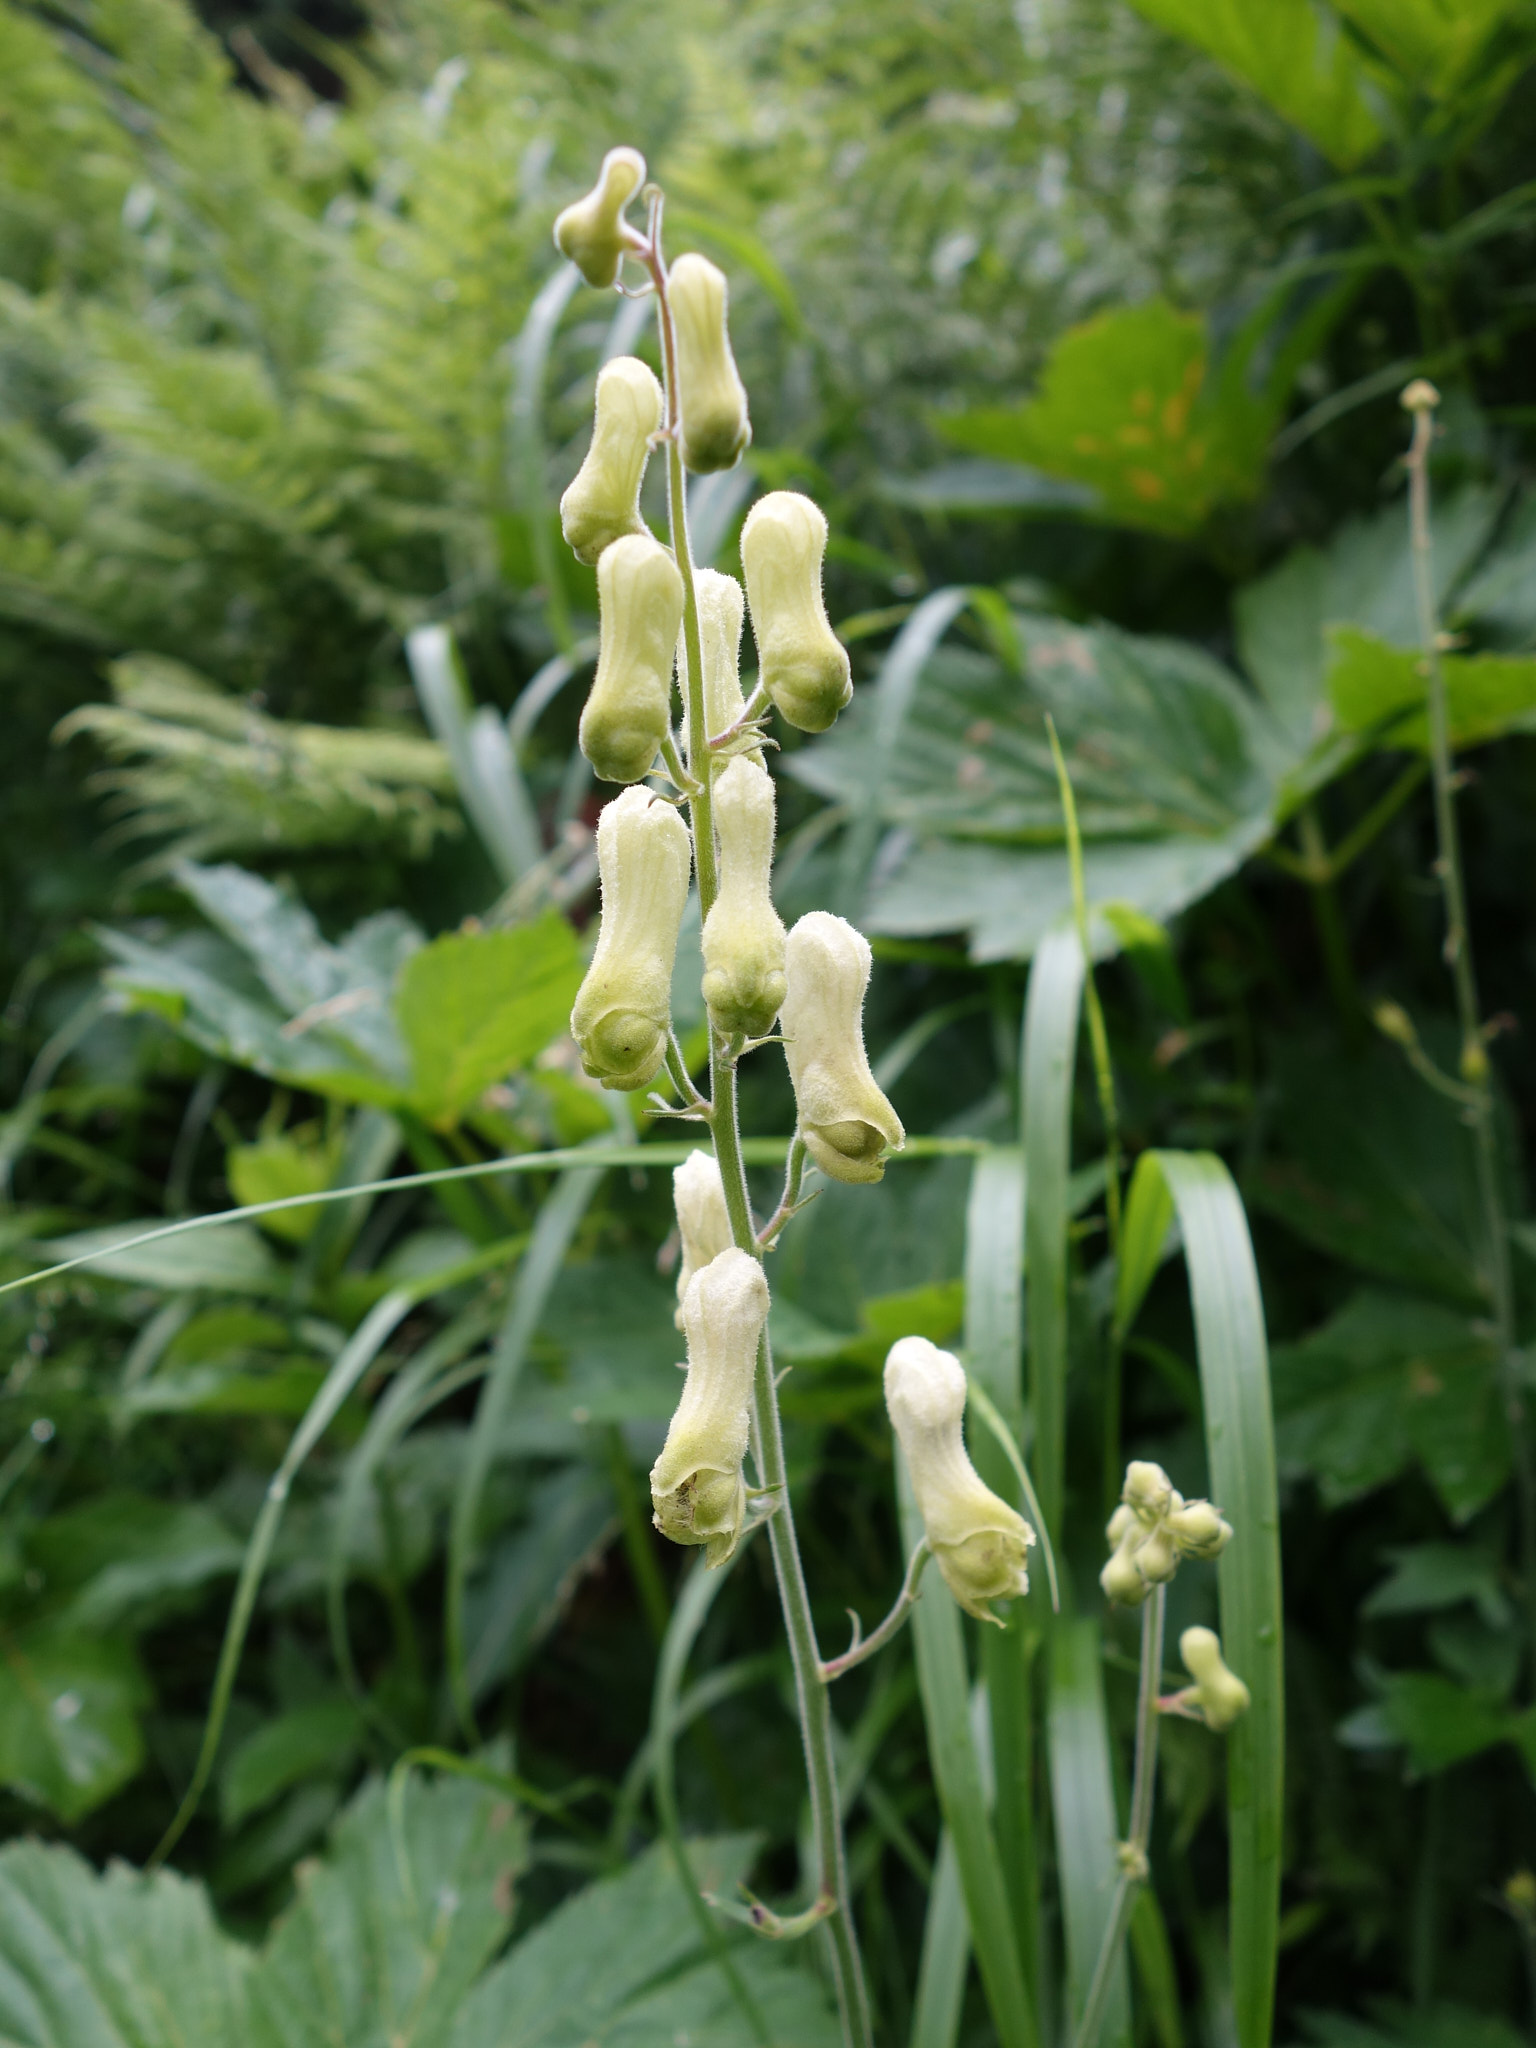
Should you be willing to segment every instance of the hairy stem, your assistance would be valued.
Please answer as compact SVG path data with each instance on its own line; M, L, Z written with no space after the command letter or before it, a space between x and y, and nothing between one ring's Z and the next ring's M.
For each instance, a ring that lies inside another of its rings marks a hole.
M872 2048L871 2018L851 1910L832 1742L830 1711L788 1490L781 1426L770 1344L765 1327L760 1343L753 1392L753 1441L760 1486L774 1503L767 1528L794 1673L817 1858L817 1899L832 1902L826 1925L846 2048ZM688 790L701 914L707 916L718 894L718 872L713 838L710 751L706 720L697 592L688 534L685 479L680 451L680 416L675 333L661 242L660 198L652 204L650 239L644 257L655 286L663 356L671 539L684 590L683 647L686 672L682 679L692 787ZM736 1246L757 1258L763 1256L752 1218L741 1148L734 1053L712 1030L709 1122Z
M1404 401L1415 399L1413 436L1408 459L1412 564L1426 689L1438 857L1436 863L1446 917L1445 958L1453 977L1461 1042L1461 1076L1469 1092L1467 1118L1473 1130L1487 1265L1485 1278L1494 1320L1504 1406L1518 1493L1521 1569L1528 1612L1530 1675L1536 1685L1536 1478L1527 1431L1515 1326L1508 1228L1500 1182L1493 1095L1467 913L1433 569L1428 464L1437 395L1427 386L1411 388Z

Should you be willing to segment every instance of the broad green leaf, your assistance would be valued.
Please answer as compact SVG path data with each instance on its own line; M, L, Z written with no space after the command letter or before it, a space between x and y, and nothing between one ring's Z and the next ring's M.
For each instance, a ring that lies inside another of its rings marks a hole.
M511 1914L513 1883L526 1859L526 1830L510 1804L455 1776L429 1783L414 1775L405 1782L397 1830L383 1784L373 1782L349 1808L338 1825L325 1863L301 1869L298 1898L276 1925L252 1977L252 2048L333 2048L333 2044L390 2044L390 2048L440 2048L477 1977L505 1938Z
M1417 651L1393 646L1352 626L1327 628L1327 688L1337 732L1370 738L1376 745L1425 753L1430 746L1425 667ZM1442 657L1449 739L1453 750L1475 747L1514 732L1536 731L1536 657L1453 653Z
M976 959L1026 956L1072 902L1059 791L1046 731L1048 713L1063 738L1085 840L1085 878L1090 907L1117 911L1094 919L1096 948L1115 950L1128 915L1163 922L1235 869L1271 832L1274 797L1301 751L1228 671L1189 645L1020 614L1013 619L1026 667L1022 681L995 660L965 649L941 648L928 662L877 785L881 819L901 834L886 850L862 925L894 936L965 930ZM834 802L853 805L871 785L876 751L875 719L858 698L830 735L794 755L788 772Z
M1335 19L1312 0L1134 0L1137 10L1162 27L1201 48L1258 93L1341 169L1349 169L1371 154L1382 135L1372 104L1373 76Z
M1502 1587L1498 1562L1488 1551L1468 1545L1429 1543L1389 1549L1385 1554L1392 1562L1392 1574L1373 1589L1359 1611L1366 1617L1436 1611L1471 1601L1487 1623L1498 1629L1510 1619L1510 1606Z
M0 2038L17 2048L186 2048L250 2042L249 1952L220 1929L202 1886L166 1869L147 1877L115 1862L101 1875L70 1848L14 1841L0 1851Z
M1338 1733L1347 1744L1361 1748L1404 1747L1414 1772L1434 1775L1505 1740L1516 1740L1516 1719L1497 1703L1473 1693L1437 1672L1381 1673L1377 1700L1345 1721Z
M104 1634L68 1634L43 1626L8 1637L0 1664L0 1783L72 1824L101 1804L137 1773L145 1756L138 1715L149 1702L149 1689L130 1643Z
M1117 1848L1120 1839L1102 1681L1102 1649L1098 1621L1087 1618L1058 1622L1052 1631L1049 1712L1050 1777L1067 1953L1067 1999L1074 2032L1079 2022L1112 1910L1119 1871ZM1115 1962L1100 2038L1107 2048L1126 2048L1130 2040L1130 2005L1124 1949Z
M304 1414L326 1377L326 1367L303 1359L273 1360L259 1369L243 1369L233 1362L165 1369L126 1392L117 1403L117 1412L128 1423L150 1416L168 1414L294 1417Z
M318 1192L333 1184L341 1152L340 1144L321 1138L312 1130L293 1130L227 1149L226 1171L232 1193L239 1204L253 1204L309 1192ZM261 1227L285 1242L304 1243L318 1224L324 1212L320 1207L298 1207L262 1219Z
M680 2034L714 2048L752 2048L752 2038L716 1965L701 1945L696 1922L659 1843L627 1870L576 1893L533 1929L481 1982L464 2006L442 2048L667 2048ZM796 1949L750 1941L735 1950L735 1959L777 2042L800 2048L834 2048L840 2034L821 1987L800 1962ZM750 1871L756 1844L748 1836L689 1841L689 1859L701 1888L728 1898Z
M303 1779L318 1775L339 1775L347 1770L357 1753L363 1726L357 1709L350 1699L321 1701L289 1710L264 1723L233 1750L220 1776L220 1806L224 1828L232 1830Z
M155 1227L153 1221L108 1226L49 1241L43 1249L59 1260L90 1255L94 1271L115 1279L168 1290L206 1289L224 1293L274 1296L287 1292L289 1269L276 1258L253 1225L238 1222L214 1224L203 1230L122 1251L113 1247Z
M488 1087L525 1065L565 1028L584 971L574 935L564 919L553 913L533 923L509 929L446 934L415 953L403 969L394 1007L411 1058L417 1110L429 1121L442 1126L455 1122Z
M1273 1071L1280 1112L1273 1121L1278 1147L1245 1178L1245 1196L1308 1243L1367 1273L1472 1309L1484 1300L1478 1274L1479 1207L1471 1147L1456 1107L1425 1085L1407 1066L1395 1047L1378 1044L1349 1060L1321 1057L1314 1045L1292 1042L1278 1049ZM1427 1049L1441 1056L1442 1035L1426 1032Z
M26 1552L42 1572L51 1599L63 1602L63 1626L83 1635L125 1627L142 1627L183 1605L212 1579L232 1575L238 1568L244 1545L212 1508L200 1503L175 1503L110 1489L32 1526L26 1534Z
M1441 1303L1371 1291L1357 1294L1329 1322L1300 1342L1276 1347L1273 1360L1278 1450L1286 1466L1314 1476L1326 1505L1338 1506L1396 1478L1418 1459L1453 1520L1463 1523L1496 1494L1508 1478L1509 1452L1495 1346L1478 1320Z
M1232 383L1208 389L1204 320L1159 300L1107 311L1061 336L1046 363L1037 397L1019 409L984 409L940 418L945 437L975 455L1026 465L1086 487L1096 494L1101 516L1160 533L1183 535L1197 531L1218 504L1252 498L1260 486L1271 421L1268 408Z

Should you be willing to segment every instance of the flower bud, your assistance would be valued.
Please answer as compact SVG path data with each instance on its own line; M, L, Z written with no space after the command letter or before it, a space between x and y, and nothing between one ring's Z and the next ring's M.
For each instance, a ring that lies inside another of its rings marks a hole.
M827 536L826 518L811 499L795 492L775 491L757 501L742 528L741 549L762 684L788 723L811 733L828 729L852 696L849 656L830 628L823 601L821 571Z
M670 729L672 654L683 609L683 580L669 551L646 533L620 538L604 549L597 565L600 618L599 654L593 684L580 719L580 747L601 779L634 784L649 772Z
M618 147L606 153L593 191L560 212L553 229L557 249L577 266L588 284L604 290L619 281L624 251L641 239L623 218L625 208L646 179L645 158L634 148Z
M824 911L803 915L788 936L785 959L786 991L780 1012L787 1060L797 1103L798 1129L815 1164L833 1179L867 1184L883 1177L885 1148L899 1150L906 1140L902 1124L871 1075L862 1036L862 1004L873 958L867 940L845 920Z
M1132 1526L1124 1531L1117 1541L1115 1549L1100 1574L1100 1584L1107 1598L1116 1605L1138 1606L1148 1597L1150 1586L1137 1569L1135 1555L1146 1533L1133 1520Z
M677 1328L683 1328L682 1304L693 1276L733 1244L733 1234L718 1163L711 1152L696 1148L673 1172L674 1202L681 1243L681 1257L677 1280L678 1309L675 1316Z
M1179 1696L1182 1703L1198 1707L1209 1726L1219 1732L1229 1728L1250 1706L1249 1688L1225 1665L1218 1636L1209 1629L1197 1626L1183 1630L1180 1639L1180 1657L1196 1683Z
M686 469L701 474L731 469L751 441L747 396L732 355L727 324L728 289L725 275L704 256L692 252L679 257L669 272L669 291L677 342L678 393L681 418L681 454Z
M1134 1567L1147 1586L1167 1583L1174 1577L1179 1563L1179 1553L1165 1527L1160 1525L1133 1550Z
M713 812L719 852L720 891L702 926L703 993L714 1027L727 1036L740 1032L754 1037L766 1034L785 999L786 931L774 908L770 888L775 826L775 803L772 779L765 769L740 756L730 762L715 782Z
M694 581L699 615L706 734L714 739L740 720L746 707L739 679L739 664L745 600L741 585L733 576L710 569L696 569ZM684 635L679 635L676 670L686 702L687 657ZM761 765L761 752L748 756ZM692 740L685 722L685 736Z
M1106 1527L1106 1537L1112 1546L1119 1546L1127 1534L1137 1527L1137 1519L1133 1509L1122 1502L1114 1511Z
M1172 1503L1173 1489L1167 1473L1158 1465L1149 1461L1133 1460L1128 1464L1121 1500L1144 1520L1154 1519L1168 1512Z
M1022 1596L1028 1590L1027 1551L1034 1533L1015 1509L984 1485L965 1450L962 1425L967 1391L965 1373L956 1358L919 1336L901 1339L890 1349L883 1374L887 1409L903 1450L930 1549L955 1600L978 1620L995 1620L988 1602Z
M693 1276L683 1300L682 1314L688 1352L687 1379L664 1446L650 1474L655 1526L675 1543L705 1546L708 1567L724 1564L737 1546L745 1514L745 1487L741 1469L749 1438L751 1393L761 1331L769 1308L769 1290L759 1261L731 1246Z
M602 809L597 834L602 911L599 939L572 1011L571 1026L587 1074L614 1089L633 1090L652 1081L664 1061L670 1024L670 988L679 929L689 886L691 847L687 829L675 809L647 788L629 788Z
M1166 1529L1181 1555L1210 1561L1220 1555L1232 1538L1233 1530L1209 1501L1195 1500L1174 1510L1167 1518Z
M608 545L627 535L649 536L639 510L639 496L652 436L661 424L664 400L661 388L652 371L637 358L625 356L610 360L598 374L592 439L584 462L560 501L562 532L580 561L595 565Z

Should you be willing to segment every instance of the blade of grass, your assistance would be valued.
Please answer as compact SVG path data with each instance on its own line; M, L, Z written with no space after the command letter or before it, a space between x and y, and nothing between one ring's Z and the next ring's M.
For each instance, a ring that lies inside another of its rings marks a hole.
M568 1167L542 1206L512 1292L481 1393L450 1520L445 1589L445 1646L449 1687L460 1724L470 1740L478 1740L467 1666L464 1621L466 1582L476 1540L484 1490L504 1431L524 1359L574 1235L603 1176L601 1166Z
M507 410L507 474L509 502L524 517L544 602L545 620L556 648L565 653L572 649L573 637L551 517L543 424L545 376L555 334L568 303L583 280L574 266L562 262L541 287L509 351L512 371Z
M944 1821L953 1843L973 1946L1001 2048L1039 2048L1040 2035L1026 1989L1001 1863L989 1820L982 1773L972 1732L964 1640L959 1610L937 1573L926 1574L911 1623L930 1759ZM910 1551L925 1533L899 1449L896 1454L899 1508L904 1546Z
M1126 1200L1117 1271L1114 1320L1115 1335L1122 1342L1129 1331L1159 1267L1174 1211L1173 1200L1155 1154L1141 1158L1132 1176Z
M488 1159L457 1167L445 1167L294 1195L173 1221L0 1283L0 1295L39 1285L110 1256L187 1233L300 1208L308 1209L355 1198L500 1175L555 1171L578 1165L656 1169L680 1165L697 1142L571 1147ZM909 1163L935 1158L977 1156L990 1148L977 1138L912 1135L892 1162ZM781 1167L790 1138L744 1138L740 1149L746 1165Z
M1112 1910L1119 1876L1117 1853L1119 1837L1103 1691L1099 1626L1093 1618L1058 1623L1052 1632L1049 1720L1050 1769L1061 1903L1066 1935L1069 2035L1077 2027ZM1115 1963L1099 2041L1107 2048L1130 2048L1129 1996L1123 1955Z
M1136 1976L1158 2048L1184 2048L1180 1993L1175 1963L1166 1924L1154 1890L1149 1886L1140 1887L1130 1915L1129 1935Z
M880 828L880 801L921 674L940 639L969 600L969 591L952 585L929 594L913 611L887 652L873 688L871 748L859 799L852 811L840 854L836 892L838 904L846 916L857 919Z
M953 1838L945 1828L941 1834L925 1921L909 2048L956 2048L970 1957L969 1930Z
M1068 1237L1071 1207L1069 1190L1073 1083L1085 960L1076 930L1060 927L1047 934L1036 951L1029 980L1022 1037L1021 1076L1023 1139L1029 1196L1025 1226L1028 1323L1036 1480L1049 1534L1059 1544L1064 1482L1065 1385L1068 1362Z
M217 1667L207 1721L191 1781L170 1824L148 1861L151 1869L163 1863L195 1813L216 1758L242 1652L264 1573L278 1534L292 1482L352 1391L418 1297L414 1289L395 1289L376 1304L340 1352L301 1421L269 1486L245 1551Z
M1154 1155L1168 1186L1181 1227L1193 1306L1212 1493L1236 1533L1217 1565L1223 1651L1230 1666L1249 1688L1252 1704L1227 1735L1232 1993L1240 2048L1267 2048L1271 2040L1279 1924L1284 1762L1283 1624L1278 1500L1265 1320L1251 1240L1241 1199L1225 1163L1210 1153L1160 1152Z
M1023 1150L1010 1146L979 1157L973 1169L967 1211L965 1269L965 1348L971 1373L1016 1442L1025 1429L1022 1376L1025 1178ZM994 1826L1028 1994L1038 1978L1038 1851L1034 1823L1033 1661L1040 1637L1039 1625L1024 1603L1012 1603L1004 1629L983 1629L980 1647L981 1674L988 1693L995 1782ZM973 1431L970 1452L987 1484L1018 1507L1026 1504L1011 1463L990 1432L978 1438Z
M543 850L536 815L497 714L487 713L501 741L499 749L487 740L482 715L473 711L468 685L452 634L447 627L437 624L418 627L407 636L406 653L416 691L429 729L448 755L464 808L503 886L510 886L540 860Z

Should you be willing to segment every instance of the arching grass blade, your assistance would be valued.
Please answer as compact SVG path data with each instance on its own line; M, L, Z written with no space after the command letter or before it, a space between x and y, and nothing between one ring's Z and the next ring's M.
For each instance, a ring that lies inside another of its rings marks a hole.
M1117 1851L1119 1837L1103 1690L1099 1626L1094 1619L1059 1622L1052 1631L1049 1724L1051 1779L1061 1903L1066 1935L1069 2039L1078 2022L1111 1914L1119 1875ZM1123 1953L1116 1961L1099 2040L1103 2048L1130 2048L1130 2007Z

